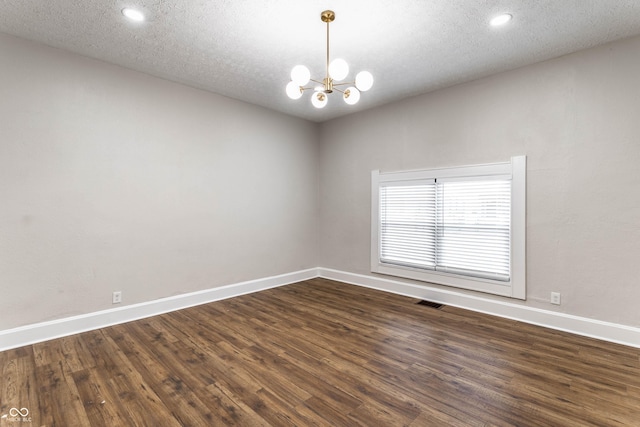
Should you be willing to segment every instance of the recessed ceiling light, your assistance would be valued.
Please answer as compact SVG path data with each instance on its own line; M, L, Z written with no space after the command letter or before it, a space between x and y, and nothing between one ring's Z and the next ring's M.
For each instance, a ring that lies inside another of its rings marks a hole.
M490 24L493 26L498 26L503 25L510 21L512 19L512 15L507 13L496 16L492 20L491 18Z
M122 10L122 14L129 19L133 21L140 22L145 20L145 17L142 12L139 11L131 8L125 8L123 9Z

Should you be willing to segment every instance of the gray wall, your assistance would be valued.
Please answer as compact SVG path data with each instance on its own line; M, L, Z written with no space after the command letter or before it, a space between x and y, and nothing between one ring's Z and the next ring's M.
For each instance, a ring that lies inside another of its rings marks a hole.
M370 170L390 171L504 161L513 155L528 155L528 300L522 304L639 327L640 227L640 117L639 112L640 38L634 38L331 121L320 126L229 99L19 39L0 34L0 148L0 330L110 308L111 291L123 290L124 305L319 266L370 275ZM562 292L563 304L559 308L547 302L550 290Z
M123 305L305 269L317 266L318 125L101 62L0 34L0 220L0 330L110 308L112 290L123 291Z
M321 129L320 174L320 266L355 273L370 274L370 170L392 171L508 161L512 155L526 154L528 158L527 278L528 300L523 304L631 326L640 326L640 145L640 38L634 38L414 98L325 123ZM562 306L549 305L550 291L562 292Z

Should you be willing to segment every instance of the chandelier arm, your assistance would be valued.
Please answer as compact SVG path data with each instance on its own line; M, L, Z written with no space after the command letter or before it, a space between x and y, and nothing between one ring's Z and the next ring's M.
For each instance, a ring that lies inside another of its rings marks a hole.
M353 85L355 85L355 82L343 82L341 83L334 83L333 85L335 89L335 86Z
M304 87L300 86L300 89L304 91L305 90L314 90L318 87L316 86L310 86ZM316 80L314 79L310 79L310 81L318 84L325 85L325 82Z
M343 94L346 92L342 90L337 88L334 86L333 89L334 90Z

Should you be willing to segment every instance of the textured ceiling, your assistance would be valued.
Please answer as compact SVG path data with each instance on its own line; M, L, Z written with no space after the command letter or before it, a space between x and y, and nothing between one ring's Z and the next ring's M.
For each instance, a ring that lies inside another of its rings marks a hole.
M276 0L1 0L0 5L0 32L26 38L300 117L319 122L407 97L562 55L640 33L640 0L532 0L528 1L450 0L342 0ZM323 78L325 59L325 25L318 16L323 9L334 9L337 18L331 25L331 57L343 57L351 67L350 79L358 71L366 69L374 75L375 85L355 106L347 106L337 93L330 95L328 105L320 111L310 104L309 93L294 102L284 92L292 66L301 63L307 65L317 79ZM143 10L149 19L141 24L128 21L120 13L125 6ZM515 18L504 27L489 27L490 17L504 12L510 12Z

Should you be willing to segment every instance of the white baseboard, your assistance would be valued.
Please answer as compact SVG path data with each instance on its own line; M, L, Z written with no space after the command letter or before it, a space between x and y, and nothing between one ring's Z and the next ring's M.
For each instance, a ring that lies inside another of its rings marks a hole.
M431 301L537 325L634 347L640 348L640 328L633 327L555 312L497 300L431 287L427 285L417 285L379 277L352 273L320 267L199 291L117 308L0 331L0 351L6 350L148 317L211 302L260 291L314 278L321 277L346 283Z
M6 350L110 326L211 302L260 291L318 277L318 268L305 270L254 280L219 287L160 299L56 320L39 323L2 331L0 331L0 351Z
M633 347L640 348L640 328L633 327L540 309L498 300L489 299L463 293L435 288L425 285L416 285L379 277L357 274L324 268L319 268L319 276L325 278L407 296L462 308L559 330Z

